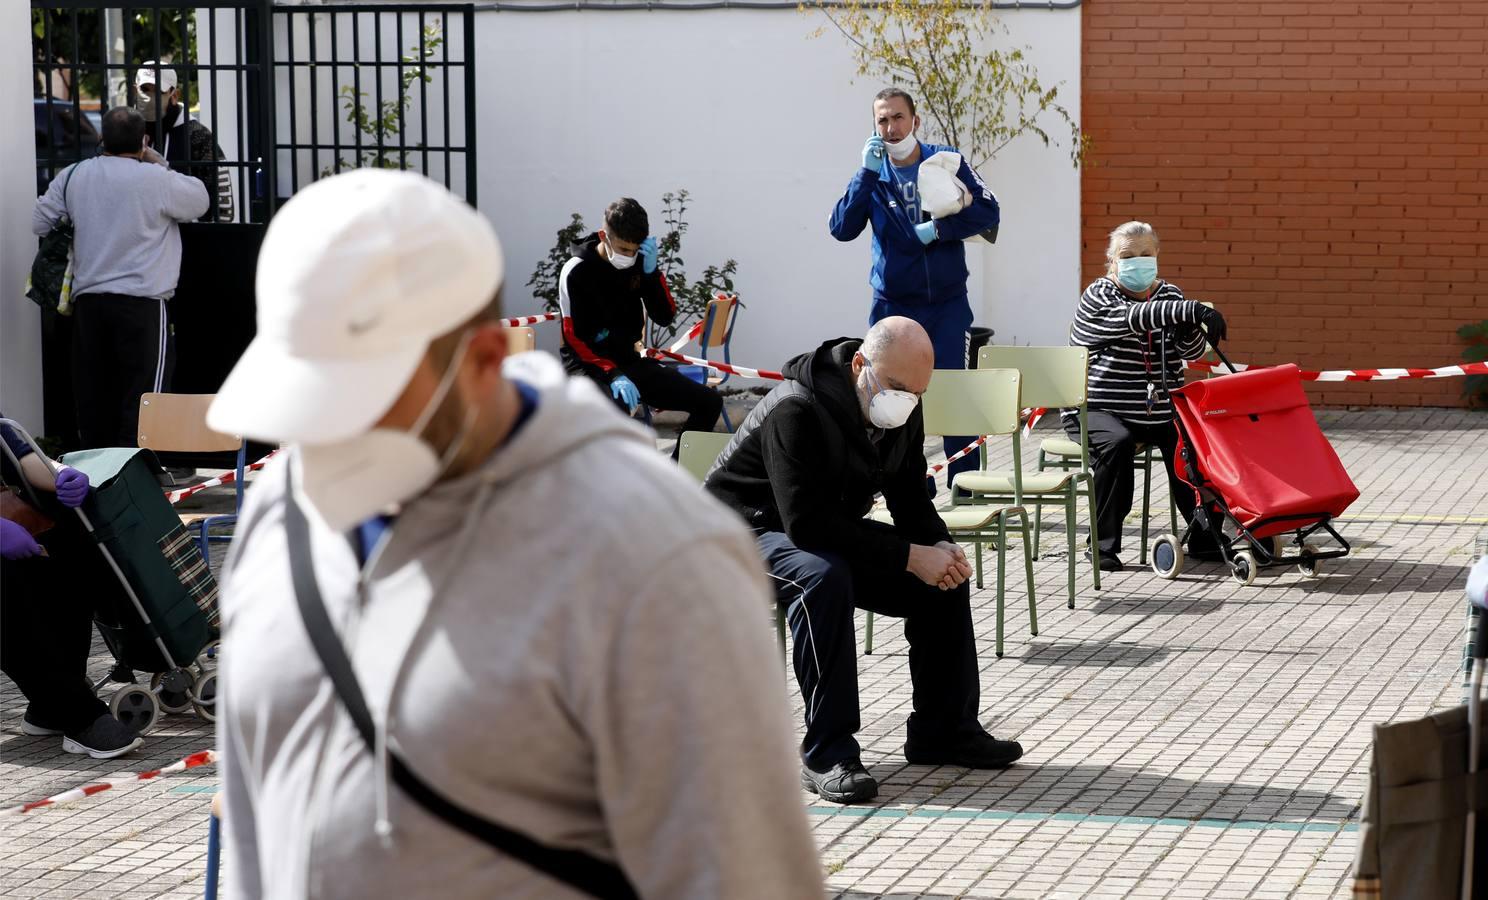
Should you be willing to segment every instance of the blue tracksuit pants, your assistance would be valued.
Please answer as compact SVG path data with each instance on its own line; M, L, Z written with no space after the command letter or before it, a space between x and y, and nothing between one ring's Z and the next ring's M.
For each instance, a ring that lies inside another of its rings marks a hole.
M969 352L969 332L973 318L967 295L963 294L956 298L931 305L915 305L895 304L883 299L875 299L869 317L870 326L882 319L891 316L904 316L917 322L926 330L933 344L936 369L964 369L970 367ZM948 485L958 472L978 469L979 459L978 453L973 453L951 464L947 473ZM958 451L975 440L977 436L943 436L943 444L947 456Z

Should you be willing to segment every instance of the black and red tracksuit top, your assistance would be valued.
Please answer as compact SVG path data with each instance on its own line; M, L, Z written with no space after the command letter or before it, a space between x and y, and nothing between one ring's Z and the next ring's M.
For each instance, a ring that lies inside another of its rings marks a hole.
M642 339L643 313L658 325L671 325L677 309L661 269L646 275L640 258L627 270L616 269L599 251L599 233L593 233L573 245L571 257L560 272L558 284L563 336L562 359L567 371L597 377L607 382L620 374L619 365L639 358L634 345Z

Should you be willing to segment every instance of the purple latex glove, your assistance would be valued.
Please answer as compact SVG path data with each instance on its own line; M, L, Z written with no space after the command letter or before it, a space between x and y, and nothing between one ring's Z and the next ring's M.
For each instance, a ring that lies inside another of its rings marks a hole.
M75 508L81 505L85 500L90 489L90 483L85 473L71 467L63 467L58 473L55 488L58 500L65 506Z
M23 526L8 519L0 519L0 556L7 560L17 560L37 556L43 553L43 549Z

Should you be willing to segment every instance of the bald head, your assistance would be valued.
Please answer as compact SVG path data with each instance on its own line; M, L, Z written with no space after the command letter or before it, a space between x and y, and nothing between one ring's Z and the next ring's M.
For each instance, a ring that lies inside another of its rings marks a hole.
M874 392L863 373L865 359L871 366L874 377L882 389L905 391L921 396L928 387L934 366L934 348L925 330L915 321L906 317L892 316L881 320L870 328L852 364L854 380L859 384L861 398L865 407Z

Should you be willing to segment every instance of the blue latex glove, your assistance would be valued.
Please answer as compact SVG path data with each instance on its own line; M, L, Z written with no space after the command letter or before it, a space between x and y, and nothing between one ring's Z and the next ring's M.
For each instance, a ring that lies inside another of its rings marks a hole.
M615 378L610 385L612 397L623 401L631 410L635 409L640 399L638 388L634 384L627 376L622 375Z
M72 508L79 507L85 500L90 489L90 483L86 474L72 467L63 467L58 473L55 485L57 498L65 506Z
M937 235L934 221L926 221L915 226L915 231L916 235L922 243L927 245L936 239Z
M875 133L865 142L862 153L862 167L876 173L880 171L882 161L886 151L883 139Z
M22 525L7 519L0 519L0 557L6 560L17 560L37 556L43 554L43 549Z
M645 239L640 245L639 252L645 274L651 274L656 271L658 263L658 245L653 235Z
M602 329L596 334L595 339L596 343L604 341L609 335L609 329Z

